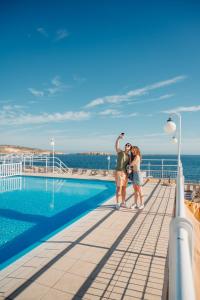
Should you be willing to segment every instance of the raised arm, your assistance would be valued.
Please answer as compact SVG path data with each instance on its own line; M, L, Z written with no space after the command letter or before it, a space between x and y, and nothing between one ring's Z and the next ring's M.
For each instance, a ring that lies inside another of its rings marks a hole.
M115 145L115 149L117 153L121 151L120 147L119 146L119 140L123 138L121 135L117 137L119 138L116 139Z

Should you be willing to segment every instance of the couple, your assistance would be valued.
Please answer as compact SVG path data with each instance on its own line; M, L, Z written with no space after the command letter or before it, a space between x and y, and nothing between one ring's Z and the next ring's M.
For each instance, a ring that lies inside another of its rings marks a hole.
M141 184L142 186L142 181L140 169L141 157L140 149L136 146L132 146L130 143L126 143L124 151L120 149L119 144L120 139L123 139L124 133L121 133L117 139L115 145L115 149L117 153L117 164L115 177L116 185L116 209L120 208L119 198L121 197L122 200L121 207L126 207L126 201L125 203L126 195L126 189L128 181L128 177L132 181L134 190L134 202L131 208L136 208L143 209L144 207L142 191ZM139 199L139 205L137 204Z

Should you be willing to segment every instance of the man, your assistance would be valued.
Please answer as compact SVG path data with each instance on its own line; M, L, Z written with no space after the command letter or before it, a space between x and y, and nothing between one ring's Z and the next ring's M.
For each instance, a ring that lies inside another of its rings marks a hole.
M120 196L122 199L121 207L126 207L125 198L126 200L126 189L128 181L128 177L127 175L126 168L129 162L129 152L131 149L131 144L129 143L126 144L125 147L124 151L119 148L119 143L120 139L122 139L124 135L124 133L121 133L117 139L115 143L115 149L117 153L117 164L115 177L116 185L116 209L120 209L119 198Z

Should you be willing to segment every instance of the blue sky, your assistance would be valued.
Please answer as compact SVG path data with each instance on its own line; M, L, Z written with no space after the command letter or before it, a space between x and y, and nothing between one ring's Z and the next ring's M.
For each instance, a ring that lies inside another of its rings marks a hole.
M112 151L116 136L121 132L125 132L125 138L122 144L128 141L141 147L143 153L177 153L177 148L163 132L163 127L170 112L175 111L182 113L183 125L183 154L200 154L199 120L200 116L200 92L199 88L200 68L200 1L136 1L132 0L82 1L19 1L9 0L0 2L1 35L0 44L0 118L1 144L19 145L50 149L49 141L51 137L55 137L56 149L68 152L97 151Z

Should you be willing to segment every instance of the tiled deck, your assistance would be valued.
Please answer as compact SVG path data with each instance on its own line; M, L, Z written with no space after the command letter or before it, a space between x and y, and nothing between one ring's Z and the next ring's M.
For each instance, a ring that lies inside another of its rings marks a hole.
M0 299L52 300L83 299L160 299L166 299L167 287L167 259L169 224L172 217L175 195L175 186L165 186L159 183L148 182L144 188L146 206L142 211L126 209L118 211L113 209L114 199L109 199L106 203L47 241L1 272L0 277ZM129 199L133 191L131 187L127 189Z

